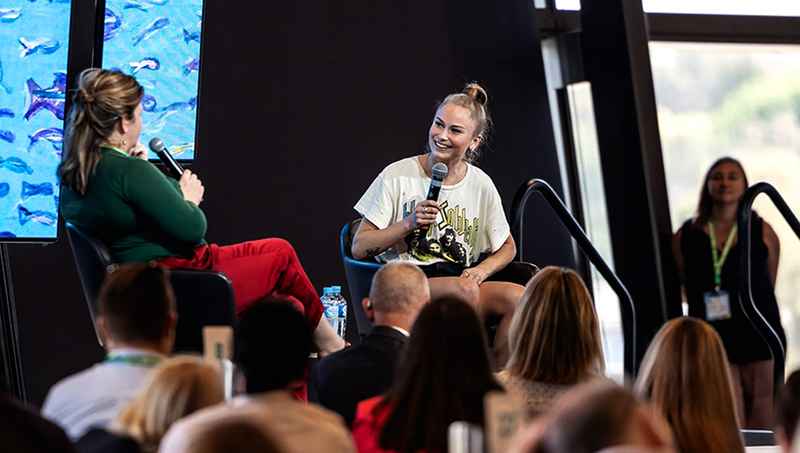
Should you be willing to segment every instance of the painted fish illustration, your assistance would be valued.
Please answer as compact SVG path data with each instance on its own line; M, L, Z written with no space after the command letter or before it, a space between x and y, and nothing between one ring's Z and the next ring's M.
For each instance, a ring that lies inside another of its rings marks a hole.
M160 62L157 58L153 57L148 57L136 62L130 62L130 65L133 69L132 73L135 74L143 69L147 69L155 71L161 68Z
M22 185L21 198L22 200L26 200L26 199L36 195L51 196L54 194L54 191L52 183L46 182L39 184L33 184L23 181Z
M31 151L35 144L42 140L48 141L52 143L54 149L59 150L62 148L63 136L63 130L59 128L44 128L37 131L32 135L29 135L30 142L28 146L28 151Z
M0 22L6 23L10 23L15 21L20 17L22 10L21 6L14 8L0 8Z
M10 118L14 118L15 117L15 113L10 109L6 108L0 108L0 118L6 117Z
M104 33L103 40L106 41L113 38L118 35L119 32L122 25L122 21L121 17L109 8L105 8L104 29Z
M200 43L200 41L201 37L199 32L191 32L184 28L183 31L183 38L186 43L193 41Z
M156 98L153 95L145 94L142 99L142 106L144 111L149 112L153 112L156 110L157 104Z
M0 139L9 143L14 143L14 142L16 138L15 134L11 131L7 130L0 130Z
M17 236L13 233L9 231L3 231L1 232L0 233L0 238L16 238Z
M39 210L35 211L30 211L22 206L18 206L18 220L21 225L25 225L27 222L32 221L43 224L43 225L52 226L56 224L57 218L55 214L51 212Z
M187 63L183 68L183 74L186 75L194 71L198 71L199 69L199 57L196 57Z
M169 105L159 110L161 113L160 118L163 118L171 114L187 110L191 110L195 108L197 103L197 97L192 97L186 102L176 102Z
M29 41L22 37L20 37L18 42L22 45L23 49L19 57L24 57L39 52L46 54L52 54L58 50L61 46L61 43L55 40L45 38L41 38L31 41Z
M170 150L170 153L175 157L179 156L183 154L188 150L194 150L194 145L195 145L194 141L189 143L182 144L178 146L177 146Z
M14 173L22 173L33 174L34 170L27 163L21 159L16 157L10 157L6 159L0 158L0 168L4 168Z
M4 89L6 93L11 94L13 90L9 87L5 86L4 81L3 83L4 76L4 72L2 64L2 61L0 61L0 88Z
M134 46L138 45L141 41L148 39L155 33L159 30L165 27L170 23L169 19L165 17L162 17L155 20L133 37L133 44Z
M137 9L146 12L154 5L140 1L134 0L130 0L124 5L123 9Z
M52 113L59 119L64 120L64 110L66 86L66 74L63 72L55 72L54 77L53 85L45 89L41 89L39 85L31 78L26 81L26 95L24 120L28 120L44 108Z
M0 198L7 196L10 192L10 186L8 183L2 182L4 183L0 183Z

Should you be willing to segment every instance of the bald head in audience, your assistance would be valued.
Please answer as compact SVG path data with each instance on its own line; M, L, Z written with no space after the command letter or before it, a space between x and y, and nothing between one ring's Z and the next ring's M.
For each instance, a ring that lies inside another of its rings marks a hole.
M376 325L399 327L405 330L410 330L418 314L424 305L430 301L430 292L427 277L416 265L398 261L394 261L382 266L376 273L373 278L369 296L361 302L369 319Z
M675 453L672 437L668 424L654 411L644 404L637 401L631 393L608 380L598 379L569 391L553 408L550 413L534 422L527 430L519 435L508 453L573 453L624 452Z

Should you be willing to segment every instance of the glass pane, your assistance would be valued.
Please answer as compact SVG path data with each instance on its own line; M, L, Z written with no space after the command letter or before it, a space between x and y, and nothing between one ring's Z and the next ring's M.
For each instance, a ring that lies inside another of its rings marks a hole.
M757 1L749 0L642 0L644 11L652 13L714 14L729 15L789 16L800 16L800 2L783 0L761 0ZM580 0L556 0L556 8L563 10L580 10Z
M567 89L570 107L570 113L581 184L581 194L586 221L586 233L598 251L613 269L613 260L604 191L591 94L591 85L587 82L570 85ZM624 348L619 307L619 299L603 277L592 266L592 285L594 292L594 300L600 323L603 348L606 364L606 374L622 384L624 369Z
M731 45L654 42L650 44L650 50L673 228L677 230L683 221L692 216L705 172L715 159L729 154L743 162L750 184L764 180L774 185L796 214L800 214L800 181L797 177L800 158L800 46ZM776 290L788 343L787 373L800 365L800 306L796 302L800 294L800 242L766 196L762 195L756 200L755 209L776 231L781 241L780 262Z

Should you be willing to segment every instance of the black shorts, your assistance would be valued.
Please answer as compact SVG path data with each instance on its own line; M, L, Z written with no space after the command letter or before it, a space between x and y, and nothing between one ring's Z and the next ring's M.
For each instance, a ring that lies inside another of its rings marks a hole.
M459 277L466 268L460 264L449 262L439 262L420 266L419 266L428 278L443 277Z

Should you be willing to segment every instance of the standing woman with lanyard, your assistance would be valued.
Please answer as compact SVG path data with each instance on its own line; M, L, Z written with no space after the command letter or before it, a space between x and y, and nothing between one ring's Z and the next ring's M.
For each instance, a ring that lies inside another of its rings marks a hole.
M691 316L706 320L718 331L724 343L728 357L739 419L743 429L772 429L773 404L773 362L770 350L756 329L747 319L738 302L739 270L737 235L738 231L737 218L740 201L748 185L744 169L738 160L724 156L712 164L706 175L695 216L685 222L673 239L673 251ZM771 226L754 213L751 222L752 245L751 249L752 295L758 308L786 344L774 291L780 252L779 240Z

